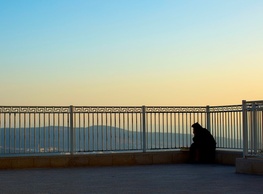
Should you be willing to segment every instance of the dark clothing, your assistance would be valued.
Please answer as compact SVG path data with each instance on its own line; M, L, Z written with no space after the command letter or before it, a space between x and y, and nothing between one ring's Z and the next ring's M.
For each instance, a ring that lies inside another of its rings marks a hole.
M206 163L213 163L215 159L215 156L216 142L210 132L197 123L196 123L193 125L194 131L193 143L191 144L190 151L191 162Z

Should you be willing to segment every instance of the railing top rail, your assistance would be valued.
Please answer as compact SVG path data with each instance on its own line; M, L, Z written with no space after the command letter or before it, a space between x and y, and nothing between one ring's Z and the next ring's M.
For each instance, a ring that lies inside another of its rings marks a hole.
M142 107L136 106L74 106L73 108L73 112L76 113L141 113L142 111Z
M246 101L245 105L245 109L248 111L263 111L263 100L259 101Z
M146 106L146 113L205 113L206 111L206 106Z
M242 112L242 105L223 105L221 106L145 106L146 113L207 113L207 107L209 107L209 112L213 113L220 112ZM70 106L0 106L0 113L70 113ZM142 106L73 106L73 113L142 113ZM249 111L252 107L253 103L256 103L256 109L262 109L263 104L263 100L261 101L247 101L247 108Z
M255 103L263 104L263 100L256 100L254 101L246 101L246 103L252 103L250 104Z
M0 106L0 113L69 113L69 106Z
M212 106L208 107L210 108L210 111L211 113L216 112L241 112L242 110L242 105L228 105L224 106Z
M145 106L146 113L207 113L207 107L209 107L209 111L212 113L215 112L238 112L242 111L242 105L227 105L225 106ZM0 113L70 113L70 106L0 106ZM142 106L73 106L73 113L142 113Z

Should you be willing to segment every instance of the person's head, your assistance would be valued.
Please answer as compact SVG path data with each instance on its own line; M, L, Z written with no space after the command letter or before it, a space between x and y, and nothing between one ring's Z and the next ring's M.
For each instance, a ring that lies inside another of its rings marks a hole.
M192 125L194 135L195 134L199 132L197 131L200 131L203 127L197 122Z

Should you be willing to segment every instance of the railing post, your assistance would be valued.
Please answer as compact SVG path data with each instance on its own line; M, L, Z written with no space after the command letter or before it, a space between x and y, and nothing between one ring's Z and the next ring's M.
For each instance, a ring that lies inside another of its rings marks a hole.
M145 105L143 105L142 108L142 123L143 137L143 152L146 152L146 114Z
M254 154L256 154L258 149L258 140L257 142L258 137L257 132L257 113L256 104L257 103L253 102L252 107L252 135L253 133L252 138L253 142L252 140L254 152Z
M73 121L74 123L73 114L74 114L73 111L73 105L70 105L70 116L69 114L70 118L70 154L73 155L74 151L74 138L75 140L74 135L74 125Z
M243 100L242 102L242 106L243 122L243 158L245 158L247 156L248 152L248 133L247 129L248 131L247 126L247 109L246 100Z
M208 104L206 107L206 126L207 130L211 132L211 128L210 115L210 108Z

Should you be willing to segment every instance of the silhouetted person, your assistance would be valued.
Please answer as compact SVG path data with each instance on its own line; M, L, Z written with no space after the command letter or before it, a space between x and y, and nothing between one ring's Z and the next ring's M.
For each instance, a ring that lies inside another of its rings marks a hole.
M215 156L216 142L211 134L208 130L204 128L197 122L192 125L193 129L193 135L194 133L193 142L190 148L190 154L191 162L200 163L213 163L215 160Z

